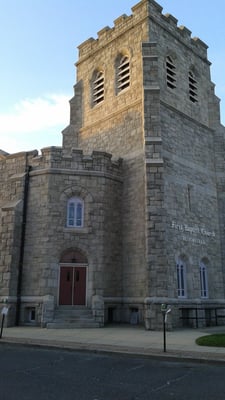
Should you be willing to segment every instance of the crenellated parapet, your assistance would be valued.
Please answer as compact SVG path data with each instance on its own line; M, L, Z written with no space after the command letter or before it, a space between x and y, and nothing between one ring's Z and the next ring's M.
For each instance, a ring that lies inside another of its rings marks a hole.
M134 16L132 15L128 17L128 16L124 14L118 18L114 22L114 26L115 27L111 28L107 26L102 29L98 32L98 38L96 39L92 38L92 37L87 40L78 46L79 52L79 59L80 61L84 58L89 56L93 52L97 51L108 44L110 42L116 39L120 35L132 27L136 22Z
M78 46L79 52L79 60L77 64L90 55L104 47L127 31L139 24L150 24L154 22L158 24L163 28L169 31L179 40L183 42L188 46L192 48L192 50L198 52L200 56L206 58L207 56L207 45L199 39L195 37L191 37L191 31L183 26L178 26L178 20L170 14L162 14L163 8L158 3L153 0L142 0L132 8L132 14L129 16L123 14L114 21L114 25L111 29L108 25L99 31L97 39L90 38ZM152 38L148 39L152 41Z
M0 160L0 175L2 179L6 179L6 175L11 178L12 177L21 175L25 172L26 168L26 166L32 164L34 158L35 160L38 155L38 151L37 150L33 150L33 151L13 153L14 154L8 154L6 153L1 155Z
M112 159L112 155L103 151L93 151L91 155L84 154L83 150L81 149L72 148L70 156L65 156L61 147L52 146L52 147L43 148L40 155L37 150L27 152L23 152L6 155L0 159L0 171L1 177L5 183L22 179L28 166L31 167L31 171L37 171L49 169L60 170L73 170L91 172L98 172L105 173L119 177L121 176L122 164L122 159L118 159L116 160Z
M54 172L67 170L71 173L75 171L85 173L94 173L109 174L113 176L118 178L121 176L122 160L120 159L116 160L112 160L112 155L106 152L102 151L93 151L91 155L84 154L83 150L81 149L72 148L70 155L65 156L61 147L49 147L41 149L41 154L32 160L32 172L37 171L49 169L54 170Z
M207 56L207 50L208 46L202 41L199 38L191 36L192 32L189 29L182 25L180 27L178 24L178 20L172 15L168 13L164 14L162 13L163 9L160 5L153 0L142 0L141 4L142 3L149 3L148 11L148 15L151 21L155 22L163 28L168 31L177 38L177 40L181 41L187 46L191 48L191 50L197 52L201 57L206 58Z

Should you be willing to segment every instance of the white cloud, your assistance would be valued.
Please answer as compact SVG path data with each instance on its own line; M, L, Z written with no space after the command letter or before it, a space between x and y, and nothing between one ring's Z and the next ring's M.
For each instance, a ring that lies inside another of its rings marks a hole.
M41 97L30 99L24 99L14 105L13 109L8 113L0 114L0 148L10 153L37 148L39 149L48 145L57 145L61 144L61 130L67 126L69 122L69 96L62 94L50 94ZM54 143L50 141L54 139Z

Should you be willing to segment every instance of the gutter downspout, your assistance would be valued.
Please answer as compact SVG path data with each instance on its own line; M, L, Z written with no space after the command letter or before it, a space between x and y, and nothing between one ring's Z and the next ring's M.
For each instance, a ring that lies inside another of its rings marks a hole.
M22 282L23 262L24 258L25 236L26 227L27 209L28 200L29 180L29 173L32 167L28 165L27 158L28 158L26 153L25 175L24 187L23 198L22 222L21 235L20 247L20 251L18 267L17 294L16 313L16 318L15 322L16 326L19 326L20 319L21 303L21 294Z

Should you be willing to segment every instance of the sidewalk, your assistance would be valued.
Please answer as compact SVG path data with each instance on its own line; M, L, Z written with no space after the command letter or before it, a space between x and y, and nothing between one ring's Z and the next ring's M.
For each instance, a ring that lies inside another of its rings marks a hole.
M207 361L225 362L225 348L220 348L200 346L196 345L195 341L198 337L214 333L225 333L225 327L219 327L199 329L185 329L166 332L166 352L164 352L163 331L146 331L143 327L126 325L110 325L103 328L79 329L46 329L35 327L20 327L4 328L0 344L14 343L28 345L54 347L75 350L82 350L99 351L147 356L178 360L184 359L193 361L197 360L202 362Z

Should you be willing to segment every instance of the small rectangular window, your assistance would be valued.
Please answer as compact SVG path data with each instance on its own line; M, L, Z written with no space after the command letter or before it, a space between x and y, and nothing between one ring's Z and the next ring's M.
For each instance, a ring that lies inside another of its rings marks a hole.
M201 297L204 298L208 298L208 287L207 270L205 264L201 262L200 265L200 283Z
M81 226L82 224L82 204L80 203L77 204L76 215L76 226Z
M70 203L69 206L69 225L72 226L74 225L74 218L75 212L74 207L74 203Z
M177 263L177 277L178 293L178 297L182 297L180 298L186 297L187 293L186 292L186 268L184 264L183 263L179 263L178 265Z

